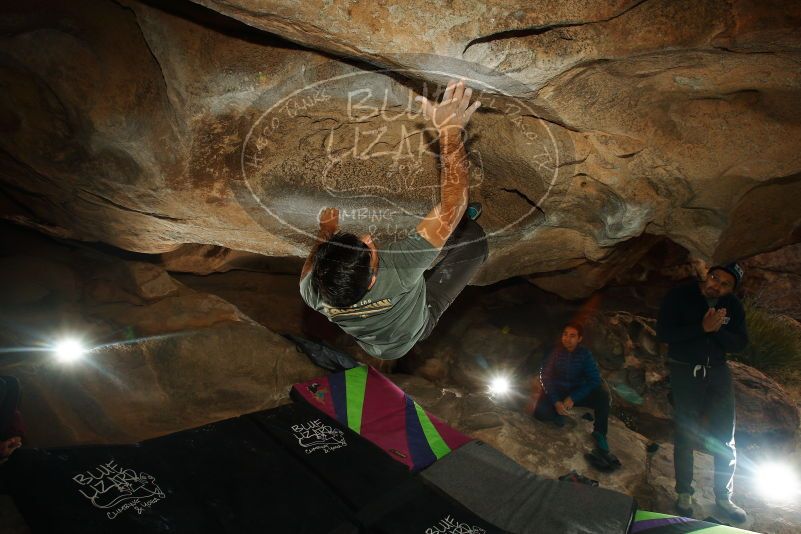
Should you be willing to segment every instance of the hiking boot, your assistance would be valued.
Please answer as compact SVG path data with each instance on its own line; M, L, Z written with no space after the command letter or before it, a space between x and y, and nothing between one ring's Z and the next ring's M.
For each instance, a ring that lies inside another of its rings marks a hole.
M609 452L609 446L605 435L597 431L593 431L591 435L595 441L599 449L605 452Z
M689 493L679 493L676 503L676 509L679 513L681 515L685 517L692 517L693 513L692 500L692 495Z
M473 202L468 204L466 211L466 213L469 219L474 221L479 218L482 212L482 204L478 202Z
M716 499L716 504L719 509L727 514L732 519L737 522L743 522L746 520L747 516L746 512L740 507L733 503L729 497L724 499Z

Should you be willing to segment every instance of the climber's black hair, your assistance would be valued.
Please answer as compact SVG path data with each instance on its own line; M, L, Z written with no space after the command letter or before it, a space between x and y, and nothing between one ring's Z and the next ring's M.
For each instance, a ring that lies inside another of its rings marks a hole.
M324 302L330 306L339 307L345 307L355 304L367 293L372 278L371 263L371 250L363 241L353 234L340 232L318 247L315 253L311 281L314 288L318 291Z

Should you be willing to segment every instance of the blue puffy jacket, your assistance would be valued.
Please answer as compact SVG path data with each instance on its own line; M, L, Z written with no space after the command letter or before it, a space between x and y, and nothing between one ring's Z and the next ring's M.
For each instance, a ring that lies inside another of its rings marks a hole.
M562 401L569 395L575 404L581 402L584 398L601 384L601 378L598 366L590 350L582 346L578 346L571 354L561 345L544 357L540 371L540 379L544 392L552 403Z

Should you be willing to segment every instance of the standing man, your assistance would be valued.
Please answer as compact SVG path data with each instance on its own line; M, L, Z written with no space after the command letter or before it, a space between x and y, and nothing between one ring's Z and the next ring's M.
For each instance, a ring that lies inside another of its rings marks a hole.
M553 421L560 427L564 425L564 418L575 405L594 409L594 428L592 436L601 452L609 453L607 438L610 398L602 383L599 368L590 350L579 344L582 342L583 329L580 324L570 322L563 329L560 345L548 354L543 361L540 372L542 391L537 402L534 413L535 418L545 421Z
M731 501L736 460L734 435L735 423L735 404L731 377L726 354L743 350L748 342L744 310L739 300L733 293L743 278L743 269L735 262L726 265L711 267L704 282L695 282L672 289L664 299L658 316L657 332L660 339L669 344L669 367L674 409L675 434L674 439L674 461L678 511L685 516L692 516L693 451L697 442L714 456L714 490L717 506L735 520L742 523L746 518L746 512Z
M378 250L370 234L359 237L353 234L338 232L338 210L331 207L320 213L319 245L313 249L301 272L300 291L304 301L354 337L366 352L379 359L396 359L402 357L419 341L429 336L442 314L469 282L487 257L488 251L484 230L474 221L480 214L480 204L468 204L468 161L462 138L463 131L480 102L470 103L471 89L453 81L448 84L439 105L417 96L425 115L438 130L441 160L440 201L418 225L409 237ZM444 257L433 269L427 270L444 247Z

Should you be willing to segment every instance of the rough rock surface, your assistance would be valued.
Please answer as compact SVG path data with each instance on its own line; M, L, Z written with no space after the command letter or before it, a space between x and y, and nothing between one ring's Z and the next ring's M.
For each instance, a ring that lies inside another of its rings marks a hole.
M399 5L305 2L202 1L209 9L187 2L58 2L45 0L7 8L1 18L2 81L7 95L0 104L0 211L3 217L57 236L109 243L130 251L170 253L187 244L299 258L307 252L318 209L332 203L344 208L346 229L373 232L386 241L403 236L436 200L436 162L420 118L408 107L412 95L443 79L435 71L464 76L485 95L468 134L474 197L486 205L482 222L490 233L491 257L476 282L485 283L527 273L540 286L570 297L585 296L636 264L663 238L707 260L750 255L798 241L799 213L792 209L801 194L801 120L796 103L801 93L799 2L624 0L605 2L464 2L450 8L424 2ZM218 258L197 271L226 268ZM392 73L370 70L370 64L391 69Z
M246 316L234 305L217 296L187 288L155 264L125 259L85 246L57 242L3 222L0 235L0 347L17 349L0 353L0 373L18 377L23 386L23 409L29 430L26 445L53 446L70 444L131 442L288 402L291 384L317 376L320 371L287 340ZM54 360L51 348L66 336L80 338L88 349L86 360L67 366Z
M230 303L217 296L197 292L179 283L160 266L143 261L126 260L82 244L59 243L33 232L3 222L0 240L0 342L19 346L52 345L57 338L71 332L79 333L88 345L178 332L230 322L256 323Z
M28 424L28 445L45 447L84 443L128 443L287 403L291 384L319 376L320 370L283 338L259 325L231 323L168 336L160 336L97 348L86 354L86 362L67 367L53 362L49 354L27 358L17 363L2 365L2 372L17 376L24 385L24 408Z
M730 362L729 366L732 372L735 388L735 394L737 409L737 425L740 432L748 434L767 434L792 435L799 427L801 423L797 406L780 385L756 369L737 362Z
M773 251L751 257L743 262L747 275L744 281L744 290L747 295L764 307L776 313L783 313L801 321L801 244L793 244Z

